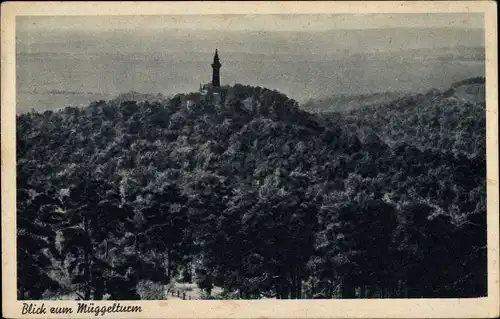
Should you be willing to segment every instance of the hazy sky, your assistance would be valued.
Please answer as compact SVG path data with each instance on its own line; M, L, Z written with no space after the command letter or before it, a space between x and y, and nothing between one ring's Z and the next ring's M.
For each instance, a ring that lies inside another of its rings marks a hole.
M427 13L425 14L288 14L273 15L269 14L247 15L179 15L157 16L41 16L26 16L17 18L17 27L19 31L28 30L96 30L129 29L159 29L164 28L193 29L239 30L260 31L264 30L285 31L314 31L334 29L359 29L409 27L450 27L473 28L484 28L484 17L482 13Z

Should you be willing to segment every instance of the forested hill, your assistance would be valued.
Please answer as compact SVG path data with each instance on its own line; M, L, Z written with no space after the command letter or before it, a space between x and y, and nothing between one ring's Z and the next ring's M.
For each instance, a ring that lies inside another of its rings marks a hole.
M333 121L330 125L343 127L360 137L375 134L388 144L406 143L411 144L423 150L428 149L434 151L438 151L458 153L468 156L479 156L486 154L485 129L485 77L476 77L453 83L449 89L443 92L436 90L431 90L423 94L411 94L403 95L389 94L377 103L372 102L372 97L383 97L382 93L366 97L361 95L357 100L354 96L351 100L358 101L358 106L349 109L337 108L327 101L323 101L321 109L328 115L322 115ZM388 99L391 95L394 99Z
M257 298L448 297L482 296L486 295L485 128L484 104L461 100L439 92L404 97L377 108L314 115L300 109L297 103L281 93L258 87L239 86L223 87L221 104L201 103L199 93L129 102L126 94L113 101L99 101L83 109L69 107L63 110L21 114L17 117L18 285L20 299L52 298L76 294L82 299L131 299L164 298L164 292L176 282L195 282L204 292L202 298ZM214 295L215 286L223 292Z

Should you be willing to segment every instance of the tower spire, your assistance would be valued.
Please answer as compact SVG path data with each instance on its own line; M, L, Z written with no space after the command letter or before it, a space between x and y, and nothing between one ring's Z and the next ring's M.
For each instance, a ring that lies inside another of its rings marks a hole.
M213 63L211 65L213 70L212 79L212 86L215 87L220 87L220 70L221 64L219 60L218 52L217 48L215 51Z

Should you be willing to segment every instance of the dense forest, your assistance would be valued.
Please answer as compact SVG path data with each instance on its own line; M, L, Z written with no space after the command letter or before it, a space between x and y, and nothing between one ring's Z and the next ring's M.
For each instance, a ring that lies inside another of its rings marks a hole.
M206 101L197 93L176 95L172 98L122 95L114 100L95 102L85 108L68 107L58 111L33 112L17 115L17 201L18 299L170 299L177 284L190 283L201 291L199 298L240 299L477 297L486 295L486 203L485 102L466 86L484 86L484 77L455 84L446 92L434 90L364 107L309 113L284 94L264 88L239 85L221 87L221 103Z

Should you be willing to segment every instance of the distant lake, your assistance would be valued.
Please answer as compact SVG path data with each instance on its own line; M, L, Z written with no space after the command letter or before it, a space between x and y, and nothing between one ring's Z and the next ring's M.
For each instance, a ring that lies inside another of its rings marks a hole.
M17 112L25 112L31 110L59 109L68 106L84 106L95 100L110 99L122 92L136 91L143 93L161 93L165 95L196 91L200 84L210 81L212 54L191 52L177 53L91 53L77 51L73 53L61 52L44 52L30 53L22 52L17 54ZM301 102L314 98L338 94L357 94L387 91L425 91L431 88L446 89L453 82L469 77L484 75L484 60L426 57L396 53L365 56L361 55L351 56L269 55L242 53L221 52L221 76L223 84L239 83L276 89Z

